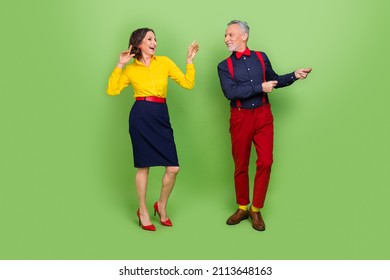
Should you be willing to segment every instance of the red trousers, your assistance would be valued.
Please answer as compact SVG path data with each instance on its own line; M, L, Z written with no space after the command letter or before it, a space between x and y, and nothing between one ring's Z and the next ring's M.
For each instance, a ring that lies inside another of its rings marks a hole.
M232 146L232 152L235 165L234 178L237 204L242 205L247 205L250 203L249 192L249 182L248 169L252 143L254 143L257 156L252 205L258 208L263 208L270 178L271 168L273 161L273 139L274 135L273 116L269 103L254 109L242 109L232 108L230 119L230 130Z

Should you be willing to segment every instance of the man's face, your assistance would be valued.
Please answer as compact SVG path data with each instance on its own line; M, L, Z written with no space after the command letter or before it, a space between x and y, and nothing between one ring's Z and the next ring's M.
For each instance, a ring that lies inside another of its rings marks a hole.
M229 52L237 51L241 52L245 50L246 48L246 43L248 36L248 34L243 32L242 28L237 24L232 24L227 27L225 34L225 43L227 47Z

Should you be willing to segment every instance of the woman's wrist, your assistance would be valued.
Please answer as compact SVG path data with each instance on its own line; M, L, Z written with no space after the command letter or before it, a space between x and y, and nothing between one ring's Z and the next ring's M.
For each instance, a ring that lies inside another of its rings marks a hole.
M116 66L121 69L123 68L124 64L123 63L119 63L119 61Z

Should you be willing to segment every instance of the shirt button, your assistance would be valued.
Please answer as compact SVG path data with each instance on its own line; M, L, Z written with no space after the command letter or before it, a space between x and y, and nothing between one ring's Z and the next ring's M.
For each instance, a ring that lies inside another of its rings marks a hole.
M248 72L250 69L251 68L248 68Z
M252 105L253 106L254 106L253 102Z
M243 56L244 60L246 59L245 55L244 58Z
M252 82L253 82L253 80L249 80Z

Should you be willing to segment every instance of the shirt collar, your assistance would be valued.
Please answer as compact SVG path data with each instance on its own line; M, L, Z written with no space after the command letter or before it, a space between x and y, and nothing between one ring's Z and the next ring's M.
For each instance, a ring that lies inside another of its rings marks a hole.
M235 52L235 55L237 59L240 59L243 55L247 56L251 56L249 55L251 54L249 48L247 48L242 52Z
M135 59L134 62L139 65L145 66L142 62L137 59ZM153 61L157 61L158 59L158 57L154 55L153 56L151 60L151 64L152 62Z

